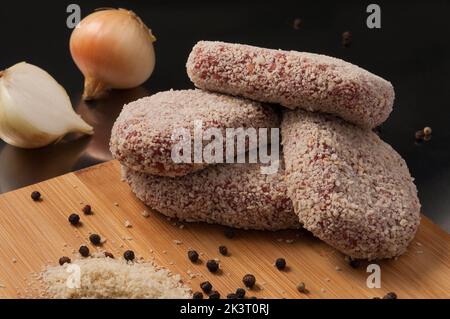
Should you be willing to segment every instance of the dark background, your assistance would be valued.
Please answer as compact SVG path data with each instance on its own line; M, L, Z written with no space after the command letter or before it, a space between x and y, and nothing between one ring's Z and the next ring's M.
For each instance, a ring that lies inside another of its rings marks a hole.
M35 2L14 1L2 2L0 9L0 70L24 60L42 67L66 88L76 108L89 123L95 126L96 134L91 138L68 138L60 144L37 150L20 150L0 142L0 193L104 161L110 159L107 145L111 126L124 103L161 90L193 88L185 72L185 63L192 46L199 40L219 40L244 43L266 47L321 53L338 57L358 65L391 81L396 89L396 99L393 113L381 130L381 137L395 148L406 160L418 187L424 214L450 232L450 130L448 122L450 118L449 94L450 48L450 1L305 1L292 2L280 1L265 2L161 1L77 1L81 8L83 17L99 7L122 7L135 11L152 30L156 37L156 68L150 80L142 87L133 90L113 92L108 98L88 105L79 101L84 79L71 59L68 46L71 30L66 27L66 6L76 1L45 1ZM381 5L382 28L378 30L366 28L366 6L373 2ZM433 129L432 141L418 145L414 142L414 132L428 125ZM342 48L341 33L349 30L354 35L351 48ZM293 25L294 18L299 18L303 21L300 30L294 30Z

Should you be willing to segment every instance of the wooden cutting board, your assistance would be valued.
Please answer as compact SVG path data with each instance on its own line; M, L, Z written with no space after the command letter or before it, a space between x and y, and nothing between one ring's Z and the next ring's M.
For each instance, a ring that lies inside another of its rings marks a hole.
M256 275L258 287L247 294L259 297L274 298L365 298L380 297L391 291L396 292L399 298L450 298L450 236L424 217L416 237L405 254L398 259L381 262L381 288L368 288L366 282L368 275L365 262L357 269L350 268L343 255L315 238L297 231L268 232L252 231L237 231L235 238L229 239L224 236L224 227L212 225L180 223L153 212L146 218L141 215L144 210L151 211L134 197L126 183L121 181L118 162L113 161L0 195L0 297L12 298L37 295L32 277L47 264L57 264L59 257L66 255L71 257L81 244L87 244L90 232L95 232L108 239L103 248L120 257L125 249L131 249L146 259L154 258L156 263L180 274L185 282L191 285L194 291L199 290L199 283L208 279L223 296L242 286L241 278L248 273ZM222 271L217 275L209 273L205 266L205 260L219 257ZM187 258L187 250L192 247L201 253L202 264L194 265ZM84 225L78 228L69 225L67 218L73 212L79 212ZM288 271L279 271L272 265L277 257L284 257L289 267ZM33 202L29 194L35 190L42 192L43 202ZM93 216L84 216L80 211L85 204L90 204L94 212ZM295 288L300 281L305 283L309 293L301 294ZM230 253L226 258L218 253L219 245L226 245ZM132 224L132 228L125 228L126 219Z

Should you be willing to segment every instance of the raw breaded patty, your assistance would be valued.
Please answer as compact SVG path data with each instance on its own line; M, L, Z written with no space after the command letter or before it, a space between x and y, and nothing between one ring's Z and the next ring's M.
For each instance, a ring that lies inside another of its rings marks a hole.
M415 234L420 221L420 206L415 185L404 160L387 144L382 141L376 134L369 130L362 129L329 115L324 115L297 110L284 112L282 123L282 139L286 172L286 181L289 196L293 202L294 208L305 228L324 241L353 258L373 259L394 257L404 253Z
M130 103L124 107L113 127L110 143L110 148L113 156L123 164L137 171L164 176L181 176L203 168L208 165L204 160L200 163L194 163L194 142L191 143L192 163L175 163L171 158L172 147L179 141L171 139L174 129L183 128L189 129L193 139L194 121L201 120L203 124L203 130L210 128L220 128L225 137L225 128L266 128L279 127L279 117L271 108L260 103L241 98L207 92L199 90L185 90L175 91L171 90L155 94ZM225 150L226 139L224 138L224 154ZM211 141L205 141L203 145L207 144Z
M200 41L194 46L187 62L187 72L191 80L198 88L240 96L263 102L277 103L288 108L301 108L312 111L334 114L348 121L364 127L372 128L378 126L387 119L392 110L395 95L391 83L357 66L336 58L312 53L268 49L245 45L220 42Z
M260 174L260 164L222 164L220 165L212 165L200 171L185 176L172 178L150 175L137 172L122 166L123 177L127 180L136 196L151 208L156 210L167 216L190 222L204 222L224 225L237 228L275 231L283 229L300 228L300 224L294 212L291 200L287 197L283 171L281 167L278 173L270 175Z

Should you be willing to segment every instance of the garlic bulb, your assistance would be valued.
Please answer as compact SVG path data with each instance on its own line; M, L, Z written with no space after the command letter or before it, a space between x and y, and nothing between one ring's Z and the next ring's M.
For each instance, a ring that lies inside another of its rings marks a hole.
M72 33L70 41L70 50L74 61L85 77L84 92L83 96L86 100L99 98L107 89L127 89L139 86L149 78L153 71L155 63L155 55L153 45L155 38L147 27L138 16L131 11L123 9L105 9L91 14L82 20Z
M59 140L69 132L79 132L87 134L93 134L93 128L85 122L74 112L69 97L64 89L45 71L36 66L22 62L0 72L0 138L9 144L23 148L38 148Z

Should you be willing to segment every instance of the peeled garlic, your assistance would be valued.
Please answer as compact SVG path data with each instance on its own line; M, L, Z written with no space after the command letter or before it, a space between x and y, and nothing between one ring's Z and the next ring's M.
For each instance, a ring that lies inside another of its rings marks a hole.
M45 71L36 66L22 62L0 72L0 138L9 144L23 148L38 148L60 140L66 133L77 132L88 134L93 134L93 128L85 122L74 112L69 97L64 89Z
M74 61L85 77L84 92L83 96L86 100L99 98L107 89L127 89L139 86L149 78L153 71L155 64L155 56L153 43L156 39L148 28L134 12L123 9L105 9L93 13L84 18L74 30L70 39L70 50Z

